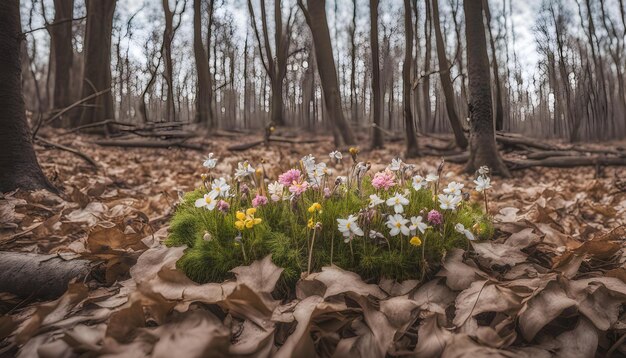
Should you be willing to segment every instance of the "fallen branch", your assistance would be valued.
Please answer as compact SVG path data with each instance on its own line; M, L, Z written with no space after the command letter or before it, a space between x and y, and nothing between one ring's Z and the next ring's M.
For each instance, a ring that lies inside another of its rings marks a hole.
M67 290L68 284L74 278L82 279L88 276L94 265L91 261L76 259L66 261L58 256L16 252L0 252L0 292L8 292L23 297L47 299L59 297Z
M561 149L558 147L543 143L539 140L530 138L506 136L498 134L496 137L496 141L506 146L513 147L518 147L522 146L531 148L535 148L546 151L557 151Z
M565 156L561 157L549 157L541 160L521 159L503 159L508 165L510 170L517 170L527 168L540 166L543 167L557 167L564 168L582 166L626 166L626 158L618 157L592 156L587 157L581 156Z
M42 136L36 136L36 140L41 142L46 145L49 146L65 151L69 152L78 156L83 159L96 168L98 168L99 167L96 161L89 156L88 155L77 150L57 143L51 142L46 139L41 137Z
M116 140L98 140L94 141L94 143L101 146L110 147L127 147L144 148L165 148L176 147L195 150L201 151L205 150L203 146L195 144L183 143L185 142L180 140L174 141L158 141L126 139L118 139Z
M323 141L323 139L309 139L291 138L277 137L271 136L273 137L269 137L269 141L272 142L286 143L297 144L317 143ZM266 142L263 140L256 140L256 141L234 145L227 148L230 151L243 151L260 145Z
M107 120L102 121L83 125L75 127L62 133L62 135L65 135L77 132L83 129L85 129L102 126L110 124L121 126L134 127L134 125L122 122L116 121L111 119L107 119Z

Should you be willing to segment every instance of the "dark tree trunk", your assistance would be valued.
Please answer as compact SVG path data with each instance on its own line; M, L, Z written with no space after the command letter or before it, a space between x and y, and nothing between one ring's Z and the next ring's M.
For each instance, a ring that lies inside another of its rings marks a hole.
M194 0L194 5L193 43L197 77L197 87L196 110L195 118L197 122L204 124L211 130L215 128L215 124L212 122L210 97L211 85L209 69L209 61L203 44L202 33L202 23L201 8L202 0Z
M54 110L58 110L68 107L72 102L70 88L70 76L73 60L72 33L72 21L67 21L73 18L73 12L74 0L54 0L55 15L54 20L55 25L50 27L51 45L53 47L54 59L54 81L53 104Z
M87 17L84 47L84 68L82 88L82 99L95 93L111 88L111 48L112 22L116 4L116 0L87 0ZM106 92L86 102L80 118L80 125L93 123L109 119L114 119L114 112L113 99L111 91Z
M379 0L370 0L370 40L372 67L372 78L371 82L372 96L373 124L372 143L371 141L372 148L382 148L384 144L381 123L381 108L382 104L380 80L379 50L378 31L378 10Z
M435 33L439 72L441 84L445 99L446 109L452 130L454 134L456 143L459 148L464 149L467 147L468 143L464 133L462 124L456 110L455 96L450 74L450 69L451 67L447 59L445 51L445 47L440 25L438 5L438 0L432 0L432 11L433 25Z
M466 168L467 172L473 172L483 165L490 167L492 171L508 177L509 173L500 156L496 146L494 124L492 112L492 104L489 62L483 18L483 12L482 1L476 0L464 0L465 20L465 31L467 44L469 104L468 109L470 119L469 158Z
M344 144L351 145L356 143L354 134L344 116L341 104L341 95L338 84L337 74L330 36L325 7L327 1L323 0L307 0L307 7L305 7L301 0L297 0L304 13L313 37L317 66L322 86L327 113L332 119L333 124L340 134Z
M353 4L352 21L350 28L351 55L350 62L351 69L350 84L350 99L351 119L353 123L357 123L358 115L358 98L356 84L356 29L357 7L357 1L353 0Z
M26 121L24 102L22 93L20 51L21 33L19 7L19 0L2 0L0 4L0 141L2 145L0 152L0 192L7 192L19 188L28 190L45 189L56 191L48 181L38 164L31 140L31 134Z
M496 130L503 130L504 126L504 114L502 94L502 85L499 73L499 69L495 45L495 39L494 39L491 27L491 17L488 0L484 0L484 7L487 23L487 28L489 32L489 37L492 60L492 68L494 76L494 95L496 103L495 108L496 111L495 116L495 124Z
M403 103L405 127L406 127L407 146L405 155L408 159L419 155L418 145L411 107L411 69L413 46L413 30L411 0L404 0L404 17L405 39L405 53L402 72L403 80Z
M174 102L173 68L172 51L172 45L174 34L174 27L173 22L174 18L174 14L170 9L168 0L163 0L162 2L165 19L165 27L163 35L163 48L164 52L163 55L165 68L164 77L167 85L166 106L166 121L176 121L176 114Z

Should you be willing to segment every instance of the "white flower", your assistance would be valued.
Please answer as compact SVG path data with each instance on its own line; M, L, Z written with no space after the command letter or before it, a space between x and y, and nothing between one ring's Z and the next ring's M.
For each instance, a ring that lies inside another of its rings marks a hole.
M306 156L305 155L302 159L301 157L301 162L304 169L308 172L312 170L315 164L315 157L310 154Z
M461 189L463 189L465 185L454 181L448 184L447 188L443 188L443 192L447 194L451 194L457 196L461 195Z
M335 160L338 161L342 160L343 158L343 156L341 152L336 150L334 151L332 151L329 155L330 158Z
M475 238L472 232L466 229L461 223L457 223L455 226L455 230L460 233L465 235L467 239L471 241L475 240Z
M403 163L401 159L399 158L395 158L397 159L392 159L391 165L388 168L392 171L396 171L400 170Z
M491 188L490 178L485 176L479 176L474 182L476 185L476 191L481 192L485 191L487 189Z
M217 194L214 190L209 193L204 195L203 198L200 198L195 201L195 207L199 207L197 208L203 207L211 211L214 209L218 202L217 198Z
M399 193L397 193L392 197L388 199L387 198L386 204L391 207L392 205L394 208L395 213L403 213L404 211L403 205L404 206L409 204L409 200Z
M284 189L284 185L280 183L276 180L275 182L268 184L268 192L270 195L271 200L277 202L275 201L285 200Z
M478 169L478 173L482 176L489 174L490 170L488 166L482 166Z
M427 224L423 222L423 220L422 216L418 216L416 217L410 217L411 225L409 226L409 230L413 233L415 233L417 229L418 230L423 234L426 232L424 231L430 227Z
M461 201L461 196L452 195L440 194L439 193L438 198L440 204L440 208L444 210L455 210L457 206Z
M384 235L383 234L379 232L374 230L370 230L369 233L369 238L373 238L384 239Z
M380 204L384 203L384 199L383 201L377 194L372 194L369 196L370 200L369 207L374 207L379 205Z
M237 180L241 180L247 176L249 175L253 175L255 172L255 168L250 165L247 161L243 162L238 162L238 167L235 171L235 177Z
M209 169L211 169L215 167L217 163L217 159L218 158L214 157L214 153L209 153L208 157L204 160L203 165L205 167Z
M363 236L364 234L363 230L358 226L357 221L358 217L351 214L347 219L337 219L338 225L338 230L342 233L344 237L350 237L354 235L359 236Z
M327 174L329 174L326 163L322 162L323 163L316 164L312 164L307 173L311 184L317 185L321 185L321 181L323 177Z
M221 196L225 198L229 197L229 195L230 185L227 184L225 178L219 178L214 180L211 186L213 192L216 192L218 197Z
M427 175L425 179L428 182L434 182L438 180L439 178L439 176L431 173Z
M409 221L399 214L389 215L386 224L390 231L390 236L395 236L401 233L406 236L409 236L410 232L409 228L406 225Z
M414 190L418 191L424 188L428 185L428 183L421 175L417 175L412 178L412 185L414 189Z

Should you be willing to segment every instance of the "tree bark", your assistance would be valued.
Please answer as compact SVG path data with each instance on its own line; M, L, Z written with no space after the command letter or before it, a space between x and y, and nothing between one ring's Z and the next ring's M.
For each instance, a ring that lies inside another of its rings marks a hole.
M464 149L467 147L468 143L463 131L463 126L457 113L453 87L450 75L450 70L451 66L446 57L445 47L440 25L438 5L438 0L432 0L432 11L433 25L435 32L436 44L440 79L445 100L446 109L452 130L454 134L456 143L459 148Z
M210 131L216 128L212 122L211 109L211 105L209 93L211 90L211 85L209 69L209 61L203 44L202 33L202 23L201 8L202 0L194 0L193 45L197 76L197 89L196 108L195 121L203 124L207 126Z
M381 125L381 108L382 104L380 78L379 51L378 26L378 12L379 0L370 0L370 40L372 71L371 87L372 93L372 104L373 126L372 140L371 144L372 148L382 148L384 144L383 141L383 135Z
M354 134L344 116L341 104L341 95L338 84L337 74L326 13L325 6L327 1L323 0L307 0L307 6L305 7L302 0L298 0L299 5L305 14L306 20L310 28L313 39L318 71L322 86L327 113L332 119L334 127L338 130L344 143L342 144L351 145L356 143ZM342 143L334 143L338 146Z
M468 110L470 119L469 158L466 168L467 172L474 172L480 167L485 165L491 168L493 172L506 176L510 175L500 156L496 146L494 124L492 112L492 104L489 61L487 51L485 31L484 26L482 1L474 0L464 0L465 20L465 30L467 45L467 51L469 88L469 99Z
M165 17L165 27L163 35L163 48L164 52L163 55L165 68L164 77L167 85L166 106L166 121L176 121L176 114L174 102L173 70L172 49L172 45L174 34L174 24L173 26L174 15L169 6L169 0L162 0L162 4Z
M495 126L496 130L502 130L504 126L504 114L502 94L502 86L499 73L499 69L495 45L495 40L493 36L491 25L491 17L488 0L484 0L484 10L487 23L487 28L489 33L489 37L492 60L492 66L494 78L494 85L495 109Z
M0 153L0 193L14 190L18 188L29 190L46 189L56 192L43 173L38 163L31 141L31 134L26 121L24 102L22 92L20 55L21 33L19 7L19 0L2 0L0 4L0 142L2 146Z
M402 72L403 80L403 109L406 134L406 151L405 156L408 158L418 157L419 153L417 138L411 106L411 69L413 46L413 29L411 0L404 0L404 17L405 39L405 52Z
M54 59L54 80L53 103L53 109L56 110L62 109L68 106L72 103L70 87L70 76L73 60L72 33L72 21L68 21L73 18L73 14L74 0L54 0L55 17L54 18L54 25L50 27L51 45L53 47Z
M110 88L112 83L111 74L111 47L112 25L116 4L116 0L87 0L87 19L84 45L85 49L84 58L84 68L82 88L82 97L84 98L94 93ZM109 91L85 103L80 119L80 125L87 124L115 118L112 93Z

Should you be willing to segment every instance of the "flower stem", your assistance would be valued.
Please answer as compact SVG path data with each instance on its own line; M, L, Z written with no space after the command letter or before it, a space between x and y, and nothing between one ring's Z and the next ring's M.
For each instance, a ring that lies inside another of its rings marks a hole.
M483 193L484 197L485 209L485 214L487 215L489 214L488 205L487 190L485 189Z
M334 245L334 235L332 235L331 238L331 243L330 260L330 264L331 266L333 265L333 261Z
M426 241L426 236L423 236L422 253L422 275L421 280L423 280L425 276L426 268L425 251Z
M311 269L311 265L312 261L313 249L316 235L316 231L314 228L313 231L311 242L308 259L307 274L307 276L310 275Z
M243 238L242 237L241 243L241 247L244 260L245 264L246 263L248 262L247 257L244 246Z

